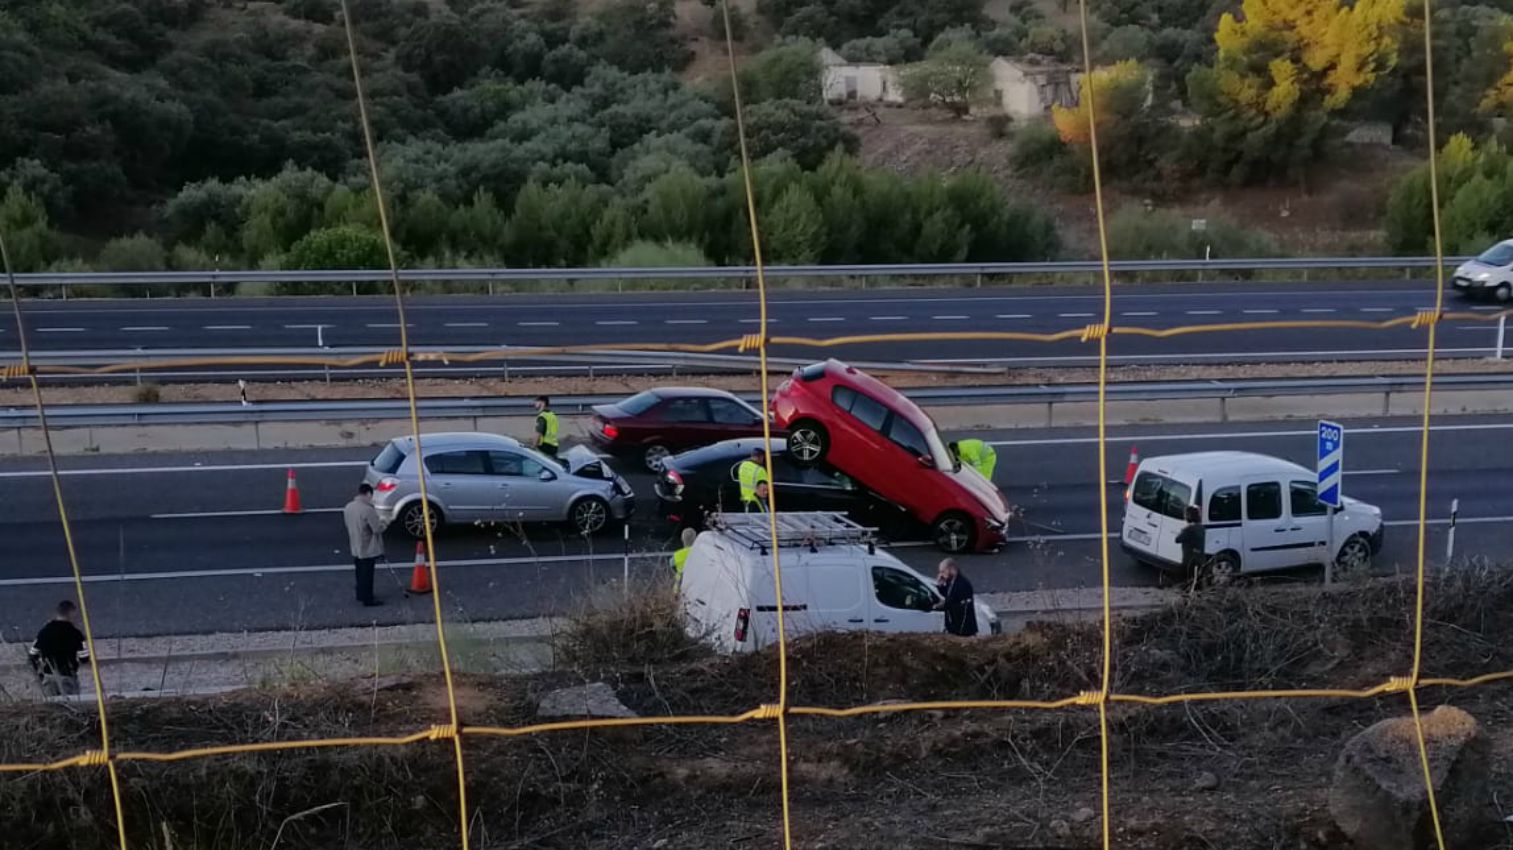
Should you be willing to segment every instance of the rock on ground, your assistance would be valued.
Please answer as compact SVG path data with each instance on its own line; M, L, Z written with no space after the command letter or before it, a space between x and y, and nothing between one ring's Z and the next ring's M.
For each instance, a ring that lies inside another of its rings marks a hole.
M639 716L620 701L612 688L607 683L598 682L585 685L559 689L546 694L539 703L537 713L541 717L599 717L626 718Z
M1330 795L1330 810L1341 830L1360 848L1374 850L1422 850L1436 846L1413 717L1382 720L1353 737L1346 745L1337 763ZM1488 746L1476 720L1463 710L1443 705L1422 718L1424 734L1442 830L1449 847L1475 846L1478 835L1493 821L1490 803Z

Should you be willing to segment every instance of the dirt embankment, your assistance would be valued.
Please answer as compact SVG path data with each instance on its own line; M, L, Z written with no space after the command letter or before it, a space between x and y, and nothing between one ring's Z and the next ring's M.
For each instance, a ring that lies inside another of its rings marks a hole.
M507 396L632 394L652 386L694 385L742 391L759 390L759 379L754 373L670 377L665 375L630 375L595 377L536 377L501 379L418 379L417 394L425 398L467 398ZM1158 381L1411 375L1423 373L1422 361L1166 366L1119 366L1109 369L1111 383ZM1016 368L997 373L955 374L877 371L876 375L899 389L954 386L1070 384L1097 382L1096 370L1089 368ZM263 401L399 398L405 395L403 380L356 380L334 382L298 381L249 384L249 399ZM50 404L94 404L139 402L139 389L131 384L100 386L47 386L44 400ZM161 402L236 402L240 398L234 381L219 383L174 383L155 387ZM1436 363L1436 374L1486 374L1513 372L1513 361L1447 360ZM0 387L0 405L31 406L31 390L18 387ZM772 386L783 377L780 372L771 377Z
M1064 711L988 710L789 720L794 835L801 846L831 848L1090 848L1098 846L1099 735L1096 711L1076 707ZM672 726L503 738L465 737L474 847L611 850L781 846L776 730L771 722L731 726ZM1343 846L1327 815L1328 777L1343 741L1370 722L1408 711L1401 694L1381 698L1243 701L1146 708L1117 705L1109 711L1115 845L1126 848L1322 848ZM120 764L130 846L158 848L438 848L456 845L456 784L450 744L435 741L398 748L323 749L156 764ZM1236 689L1370 686L1410 669L1412 585L1354 586L1326 596L1313 589L1271 591L1249 588L1119 624L1113 685L1118 692L1152 694ZM830 636L798 643L790 652L791 705L841 706L907 699L1052 699L1098 687L1102 639L1097 625L1039 626L1019 635L968 642L942 637ZM204 699L123 702L111 705L111 736L118 751L166 750L223 743L411 733L447 717L444 687L435 678L333 683ZM731 714L774 701L776 659L766 653L752 657L613 665L521 678L463 677L459 710L468 724L510 726L534 722L534 703L548 689L585 680L607 681L641 715ZM1513 575L1468 571L1430 584L1425 674L1466 676L1513 667ZM7 777L0 785L0 826L7 847L91 850L116 846L106 774L86 769ZM92 710L17 705L0 715L0 761L48 761L98 745ZM1513 796L1513 704L1504 684L1466 690L1425 690L1424 706L1452 702L1478 717L1491 740L1495 771L1485 847L1511 847L1494 808Z

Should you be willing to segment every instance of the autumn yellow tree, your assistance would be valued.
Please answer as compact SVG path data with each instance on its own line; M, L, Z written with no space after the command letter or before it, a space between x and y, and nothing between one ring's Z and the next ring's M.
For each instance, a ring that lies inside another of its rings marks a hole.
M1111 136L1145 109L1150 95L1150 73L1139 61L1131 59L1098 69L1082 77L1079 84L1080 98L1076 107L1053 106L1052 119L1063 142L1074 145L1087 145L1090 135L1089 103L1097 110L1097 128L1102 142L1111 141Z
M1293 172L1315 156L1330 115L1342 109L1396 66L1405 17L1405 0L1244 0L1239 12L1222 16L1215 37L1217 52L1213 66L1195 69L1188 81L1191 100L1206 120L1200 149L1238 181L1270 175L1279 169Z

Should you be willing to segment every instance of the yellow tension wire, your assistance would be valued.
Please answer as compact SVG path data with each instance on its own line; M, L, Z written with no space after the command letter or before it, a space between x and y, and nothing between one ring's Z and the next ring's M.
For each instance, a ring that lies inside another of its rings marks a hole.
M56 454L48 424L46 408L40 383L30 364L30 348L21 303L21 299L8 252L4 231L0 227L0 268L6 277L16 329L22 369L29 381L47 462L50 482L64 540L66 553L72 575L83 632L90 659L89 666L95 692L94 699L100 731L101 749L98 759L84 762L91 765L103 763L107 770L115 813L119 850L127 850L124 809L118 772L115 763L110 759L111 745L103 685L95 645L93 628L82 580L82 572L61 482Z
M1089 139L1103 295L1103 319L1100 332L1095 332L1099 348L1097 387L1097 457L1099 482L1108 481L1107 444L1108 335L1112 330L1112 275L1109 254L1098 142L1096 102L1086 0L1078 0L1079 24L1083 55L1084 74L1082 92L1087 101ZM1112 685L1113 629L1107 487L1098 486L1102 604L1102 665L1097 705L1099 717L1100 762L1101 839L1104 850L1112 849L1109 728L1108 721L1108 699Z
M779 740L780 786L784 850L792 850L792 837L788 743L786 712L788 701L788 661L783 587L776 513L777 509L776 484L771 454L771 418L765 411L762 418L764 463L768 486L767 512L775 595L779 676L776 720ZM764 408L770 397L767 357L768 345L768 309L765 274L754 184L745 128L744 113L735 54L733 33L728 2L721 2L737 135L758 292L759 320L757 345L761 394Z
M438 646L447 694L450 723L444 728L453 745L458 793L460 839L462 850L470 849L466 775L462 739L457 733L460 723L454 677L447 642L441 602L442 593L436 562L432 509L429 500L413 364L410 356L406 305L383 191L377 152L366 100L355 38L355 29L347 0L340 0L362 134L390 274L397 316L410 424L414 441L427 567L429 574Z

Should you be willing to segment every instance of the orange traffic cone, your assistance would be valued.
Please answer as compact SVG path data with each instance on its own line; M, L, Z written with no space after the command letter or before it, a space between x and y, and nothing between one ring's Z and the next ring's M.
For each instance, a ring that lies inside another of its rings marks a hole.
M288 468L286 494L283 510L284 514L298 514L303 511L294 468Z
M412 572L412 577L408 593L417 595L431 593L430 577L424 541L418 541L416 551L415 562Z
M1137 446L1132 445L1124 480L1124 484L1127 488L1133 482L1140 460Z

